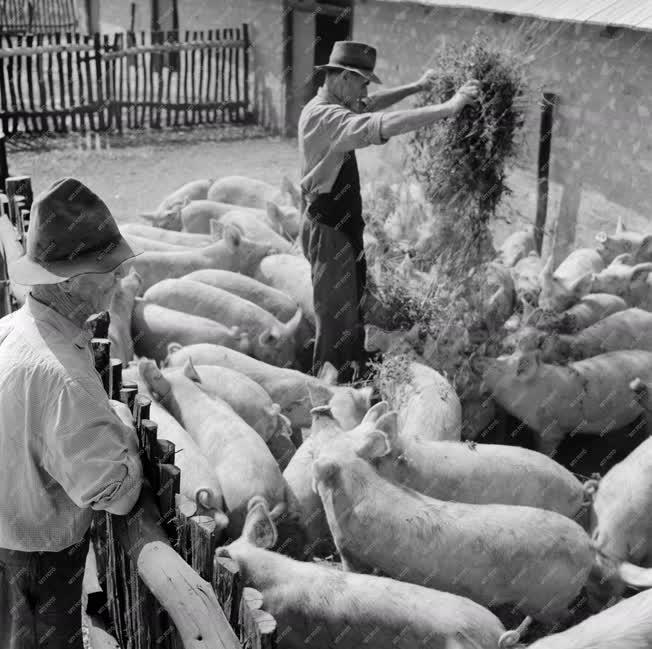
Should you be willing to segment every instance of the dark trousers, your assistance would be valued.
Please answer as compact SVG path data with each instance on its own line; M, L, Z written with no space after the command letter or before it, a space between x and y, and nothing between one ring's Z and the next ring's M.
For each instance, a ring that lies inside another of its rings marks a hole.
M366 359L364 348L364 330L360 304L363 298L366 281L366 265L362 251L356 251L348 236L340 231L303 217L302 244L305 255L311 265L314 305L316 317L316 331L312 372L316 375L325 362L330 362L338 371L338 382L348 382L352 380L356 367L362 370Z
M58 552L25 552L0 549L0 648L5 649L83 649L81 626L81 597L85 563L89 543L88 533L80 543Z

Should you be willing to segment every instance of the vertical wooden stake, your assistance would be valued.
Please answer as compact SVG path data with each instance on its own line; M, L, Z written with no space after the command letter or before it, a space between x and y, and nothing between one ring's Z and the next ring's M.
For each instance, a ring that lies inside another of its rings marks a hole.
M95 367L100 376L104 389L110 398L112 386L111 377L110 340L101 338L92 338L91 345L95 361Z
M551 146L551 139L553 123L553 111L557 98L554 93L544 93L543 98L540 128L538 163L537 210L534 231L534 239L537 252L541 254L547 211L550 156Z

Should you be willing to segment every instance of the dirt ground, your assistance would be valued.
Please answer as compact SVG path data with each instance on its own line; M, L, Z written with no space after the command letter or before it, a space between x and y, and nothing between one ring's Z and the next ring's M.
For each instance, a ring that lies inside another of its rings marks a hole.
M192 130L135 133L123 136L73 135L10 144L8 153L10 173L31 175L35 193L41 191L57 178L70 175L83 180L102 197L120 220L137 220L140 213L153 210L166 195L187 181L235 174L246 175L278 185L283 175L287 175L296 182L299 178L299 163L296 140L268 136L258 127L203 127ZM514 194L504 200L493 227L495 244L499 245L511 231L533 225L536 208L536 179L533 170L513 169L508 182ZM594 234L601 230L613 231L618 214L622 214L631 230L649 228L649 218L628 211L609 202L598 192L587 190L583 193L575 245L594 246ZM367 148L359 151L358 156L362 182L381 180L396 182L406 179L402 157L408 136L395 138L391 146ZM551 232L559 207L561 188L552 183L549 196L547 233ZM546 236L544 247L545 255L550 236Z

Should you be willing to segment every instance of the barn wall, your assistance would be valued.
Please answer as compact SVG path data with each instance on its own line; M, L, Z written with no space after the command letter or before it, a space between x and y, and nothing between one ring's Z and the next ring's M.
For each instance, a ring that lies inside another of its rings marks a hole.
M254 79L254 99L259 115L260 123L274 131L278 130L284 122L285 97L283 83L283 10L281 0L189 0L178 0L179 26L181 30L207 30L221 27L238 27L245 22L249 24L252 44L252 60ZM101 3L101 22L112 27L128 28L130 21L130 2L126 0L113 0L109 3ZM151 25L151 0L137 0L136 30L149 30Z
M594 197L588 211L580 203L579 230L591 229L586 220L595 217L597 210L621 206L642 215L646 223L649 212L649 175L652 168L652 131L649 127L652 100L649 92L652 82L652 35L632 30L620 30L611 38L605 36L602 27L583 24L556 23L523 17L501 22L492 14L482 11L423 6L416 3L398 3L358 0L354 9L353 38L375 45L379 51L377 72L387 87L416 80L421 72L435 63L437 50L440 46L466 40L479 28L502 44L509 43L521 52L534 48L534 59L524 69L533 86L558 93L560 98L553 131L551 162L551 181L561 184L571 199L573 191L602 195L608 202L600 209ZM526 122L525 145L519 166L536 174L540 112L535 105ZM412 100L408 98L401 105L408 107Z

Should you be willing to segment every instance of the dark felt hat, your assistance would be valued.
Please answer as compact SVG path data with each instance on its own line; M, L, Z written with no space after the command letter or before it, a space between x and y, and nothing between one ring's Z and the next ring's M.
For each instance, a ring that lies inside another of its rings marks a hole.
M327 64L316 66L316 69L342 69L351 71L359 74L371 82L380 84L382 83L373 71L376 60L376 49L369 45L363 43L351 41L335 41Z
M122 236L116 222L109 209L101 199L81 182L72 178L62 178L36 197L31 207L29 227L26 237L26 254L10 264L8 268L10 280L20 285L49 284L59 283L81 274L111 272L126 260L144 252L128 244Z

